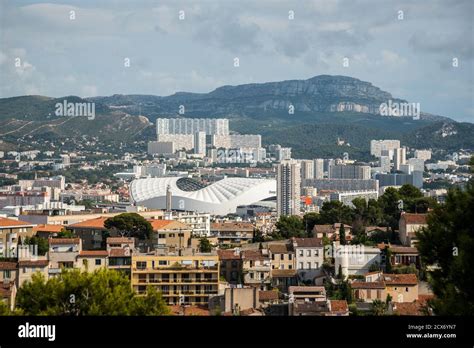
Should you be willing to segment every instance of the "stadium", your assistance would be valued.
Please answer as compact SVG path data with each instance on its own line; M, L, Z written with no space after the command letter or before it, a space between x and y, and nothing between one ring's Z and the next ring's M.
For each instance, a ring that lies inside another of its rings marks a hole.
M130 199L132 203L154 209L166 209L167 189L171 194L171 209L178 210L194 211L219 215L226 215L230 213L235 213L238 206L243 206L274 198L276 195L276 180L266 179L243 178L239 177L222 179L212 184L206 185L196 180L185 177L163 177L159 178L148 178L135 180L131 183L130 190Z

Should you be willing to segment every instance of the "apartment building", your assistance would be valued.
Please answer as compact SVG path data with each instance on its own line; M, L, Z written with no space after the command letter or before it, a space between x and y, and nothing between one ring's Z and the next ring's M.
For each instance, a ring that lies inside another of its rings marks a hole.
M417 240L416 233L422 229L422 228L427 226L427 214L415 214L407 213L403 212L400 217L399 224L399 238L403 245L408 246L414 246Z
M50 238L49 241L49 251L48 255L49 259L49 266L48 273L50 277L53 277L60 273L61 273L62 269L78 268L77 258L79 254L82 250L82 240L79 238Z
M117 232L112 230L110 231L106 228L104 224L108 217L97 217L97 218L84 221L69 225L67 229L73 232L75 236L81 238L82 242L82 246L84 250L90 250L105 249L106 245L106 238L112 235L113 237Z
M232 250L230 249L226 250L217 250L220 264L220 276L225 278L226 281L231 284L237 284L241 282L242 276L242 262L241 255L239 250Z
M92 272L97 271L95 270L103 269L108 267L108 250L81 250L77 256L77 266L81 271Z
M131 237L109 237L106 241L107 246L108 258L108 269L118 270L126 273L130 276L131 270L131 256L135 250L135 239Z
M148 220L152 226L153 230L153 244L155 248L168 248L168 250L172 252L186 248L191 245L192 228L188 225L178 221L172 220Z
M34 225L30 223L22 221L6 218L0 217L0 257L16 257L18 244L23 238L30 237L34 235L33 229Z
M267 250L264 249L260 250L242 250L242 266L244 282L244 285L258 287L262 290L269 290L271 286L271 261Z
M322 275L322 267L324 259L324 246L321 238L293 238L292 241L295 254L295 263L298 276L301 281L306 282L311 282L312 284L319 283L320 278Z
M238 246L251 242L253 238L254 227L251 223L245 222L225 222L221 223L211 223L211 235L217 237L218 243L219 245L223 245Z
M218 294L219 278L219 260L217 254L199 254L181 256L173 255L162 256L141 254L132 256L131 284L133 289L139 294L146 293L147 286L153 286L162 293L165 300L169 305L181 304L190 305L207 305L211 296Z

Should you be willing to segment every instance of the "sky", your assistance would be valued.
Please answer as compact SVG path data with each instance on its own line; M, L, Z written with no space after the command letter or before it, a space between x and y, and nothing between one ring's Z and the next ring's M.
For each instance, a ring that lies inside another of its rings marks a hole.
M396 97L421 104L421 111L450 117L459 121L474 122L474 0L321 0L269 1L226 0L122 1L117 0L75 1L18 1L0 0L0 97L27 95L43 95L53 97L76 95L84 97L118 94L149 94L165 96L181 91L204 93L221 86L310 78L322 74L351 76L369 82Z

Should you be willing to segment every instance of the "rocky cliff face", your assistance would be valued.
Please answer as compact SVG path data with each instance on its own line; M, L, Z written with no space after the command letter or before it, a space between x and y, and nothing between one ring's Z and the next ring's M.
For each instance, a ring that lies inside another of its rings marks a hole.
M381 90L370 83L346 76L336 76L323 75L304 80L294 80L256 84L249 84L234 86L223 86L209 93L202 94L190 93L178 93L165 97L143 96L116 96L101 98L100 101L110 106L127 105L141 103L145 111L157 112L163 115L175 115L178 111L181 104L185 107L185 113L204 116L231 115L249 116L270 112L278 112L287 113L292 107L295 113L302 112L341 112L346 111L379 114L380 103L386 103L390 100L404 102L403 100L393 98L391 94Z

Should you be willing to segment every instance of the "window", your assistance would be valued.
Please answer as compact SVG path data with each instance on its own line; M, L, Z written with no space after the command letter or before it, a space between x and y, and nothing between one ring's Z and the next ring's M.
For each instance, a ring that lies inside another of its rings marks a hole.
M166 238L166 235L164 234L160 234L159 233L158 238L162 239Z
M299 262L299 269L303 269L304 267L303 262Z
M406 292L410 291L409 290L408 286L407 288L406 286Z
M311 269L311 262L307 262L307 269Z
M292 269L292 265L287 266L290 268L288 269Z
M282 269L284 269L284 265L282 263L280 266L280 269L284 270Z
M174 238L175 236L175 234L174 233L170 233L169 236L170 238Z
M167 261L165 260L160 260L159 259L158 264L162 266L163 265L167 265Z
M317 262L315 262L314 265L316 269L319 268L319 263Z
M10 279L11 275L11 270L4 270L3 274L3 278L6 279Z
M288 254L288 259L291 260L292 260L292 254Z
M95 259L95 265L98 266L102 264L101 260L102 261L103 260L99 259Z
M272 254L272 260L275 260L275 254Z
M136 265L137 269L145 269L146 267L146 262L142 262L138 261L140 262L136 262Z
M314 256L319 256L319 250L315 250L314 252Z
M280 260L284 260L284 254L280 254Z
M299 250L299 256L304 256L304 250Z
M307 250L307 256L310 257L311 255L311 250Z

